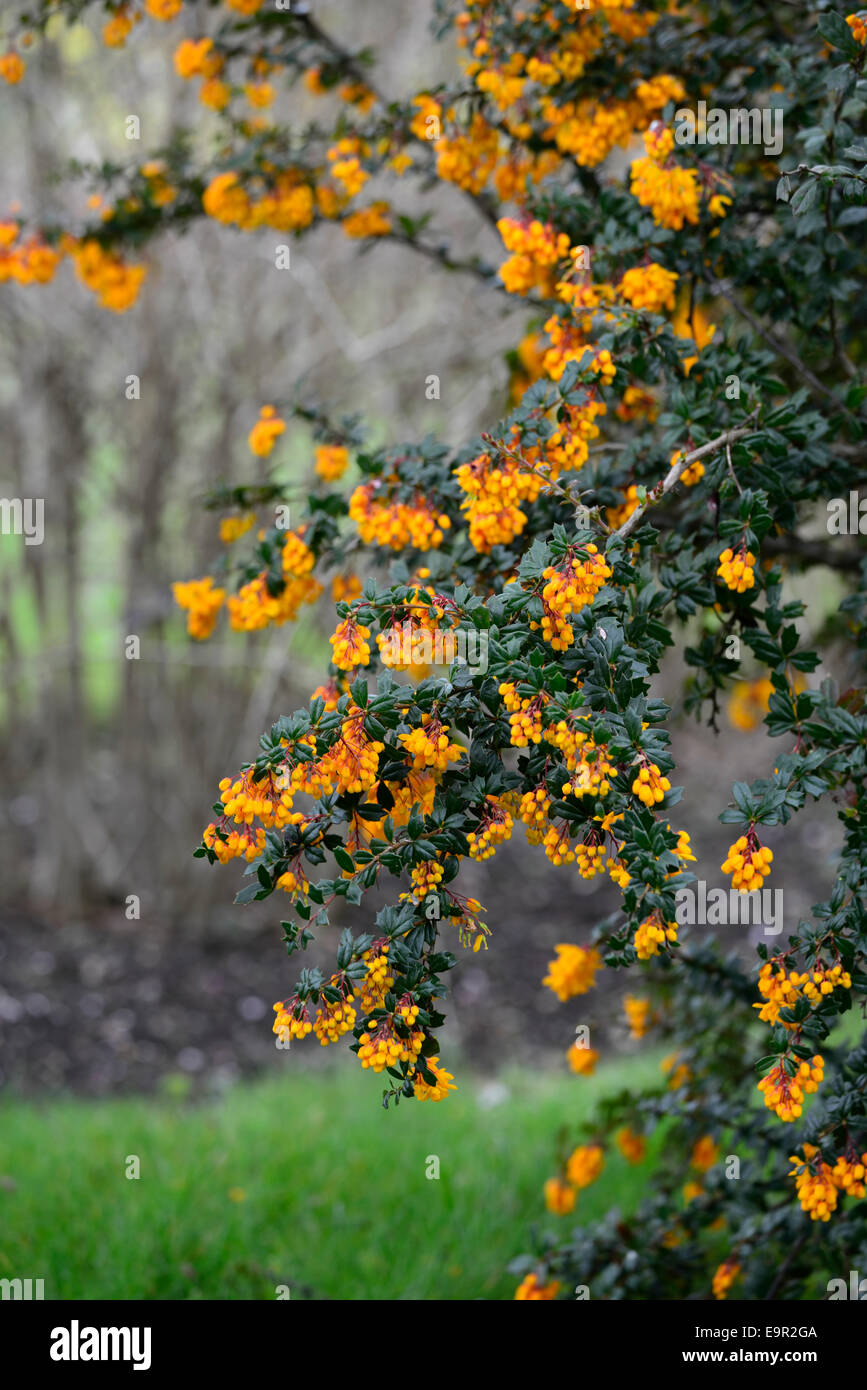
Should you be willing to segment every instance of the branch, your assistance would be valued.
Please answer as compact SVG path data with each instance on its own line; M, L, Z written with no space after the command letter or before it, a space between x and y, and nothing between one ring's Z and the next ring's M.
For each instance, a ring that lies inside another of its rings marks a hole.
M807 366L793 350L774 336L761 322L759 318L738 299L728 285L718 282L712 282L709 287L711 291L727 301L736 311L773 350L787 361L811 387L816 392L831 402L841 411L852 418L857 418Z
M768 537L762 544L762 552L771 556L778 556L801 562L805 565L819 565L843 572L853 572L859 570L867 557L867 553L858 551L849 546L840 547L832 542L826 543L821 540L803 538L793 534L780 537Z
M296 5L295 14L308 36L328 50L349 76L372 92L382 106L387 107L388 103L384 95L369 78L364 68L351 53L319 25L309 12L307 5L303 2ZM469 190L462 190L489 225L496 229L499 214L486 193L474 193Z
M322 28L310 13L307 4L296 2L293 13L309 37L331 53L335 60L349 76L372 92L382 106L388 105L386 99L371 80L363 65L358 62L354 55Z
M679 457L677 461L669 470L664 479L648 493L647 500L634 511L614 534L614 538L626 539L637 529L648 509L659 504L664 497L673 490L683 473L692 463L715 453L721 448L737 440L755 432L753 423L726 432L715 439ZM748 419L754 422L758 414L758 407Z
M851 545L841 545L833 540L826 542L820 539L802 537L794 533L766 537L761 544L762 555L782 558L802 567L817 565L844 573L853 573L859 570L867 557L867 552ZM660 516L656 522L660 532L669 532L677 528L679 522L673 517Z

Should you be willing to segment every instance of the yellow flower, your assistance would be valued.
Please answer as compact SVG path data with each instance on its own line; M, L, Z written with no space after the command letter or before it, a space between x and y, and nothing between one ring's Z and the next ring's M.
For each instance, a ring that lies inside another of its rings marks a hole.
M387 202L379 201L366 208L346 216L341 223L345 236L357 239L373 236L384 236L390 233L392 226L388 213L389 206Z
M561 1286L557 1280L547 1284L540 1283L535 1273L527 1275L518 1288L514 1296L515 1301L548 1301L556 1299Z
M588 950L574 945L560 944L555 947L558 956L548 964L549 973L543 980L543 984L551 988L561 1002L566 1002L571 998L586 992L594 986L596 973L602 966L602 959L598 951L594 948Z
M627 1127L617 1130L615 1141L621 1153L630 1163L637 1164L644 1160L647 1149L647 1142L644 1136L636 1133Z
M175 51L173 60L176 71L180 77L187 79L205 74L205 68L213 47L213 40L209 38L203 38L196 41L187 39L183 41Z
M258 109L265 108L273 104L275 93L272 84L265 82L257 82L244 84L244 92L250 105Z
M544 1189L545 1201L547 1209L556 1215L566 1215L574 1209L577 1195L574 1188L560 1178L556 1177L547 1180Z
M754 571L756 556L742 545L741 549L736 553L729 547L720 554L717 575L732 592L742 593L754 587L755 579Z
M579 1046L576 1041L565 1055L573 1072L580 1075L591 1075L595 1070L600 1054L592 1048Z
M176 583L172 586L175 602L188 613L187 626L189 634L197 640L203 640L210 636L226 597L226 591L222 588L214 588L212 577L207 576L202 579Z
M707 1172L717 1160L719 1155L719 1148L710 1135L704 1135L694 1145L690 1160L691 1166L702 1172Z
M570 1156L567 1163L566 1174L569 1183L576 1188L581 1189L588 1186L598 1178L605 1166L604 1152L599 1144L587 1146L578 1146Z
M0 78L11 85L17 84L25 74L26 65L23 59L12 50L0 55Z
M750 681L738 681L734 685L727 709L729 719L733 726L742 731L750 731L756 728L768 710L770 698L774 688L770 678L760 678Z
M318 476L327 481L335 481L342 476L349 464L349 452L345 447L322 445L315 448L315 470Z
M179 15L183 7L183 0L146 0L146 10L150 16L162 22L171 21Z
M730 1258L719 1266L713 1277L713 1293L715 1298L719 1300L725 1299L729 1289L741 1273L741 1267L734 1259Z
M220 541L227 545L233 543L251 529L255 522L255 513L249 513L239 517L228 517L221 519L219 533Z
M630 1026L630 1034L633 1039L640 1039L645 1035L652 1023L652 1007L649 1000L630 995L626 995L623 1002L627 1020Z
M267 405L261 408L260 417L248 436L248 443L252 453L258 457L267 457L272 451L277 439L286 429L285 421L278 417L273 406Z

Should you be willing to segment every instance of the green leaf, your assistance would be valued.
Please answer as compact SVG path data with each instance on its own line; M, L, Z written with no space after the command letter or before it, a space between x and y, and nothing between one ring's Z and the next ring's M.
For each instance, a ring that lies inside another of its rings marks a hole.
M842 16L832 10L819 16L817 23L817 28L822 37L833 46L841 50L850 58L858 58L863 51Z
M336 861L340 868L349 873L354 873L355 869L355 865L349 853L343 847L336 847L333 852Z
M798 216L802 215L811 209L817 200L819 188L818 181L814 178L809 178L797 189L791 200L790 205L793 215Z

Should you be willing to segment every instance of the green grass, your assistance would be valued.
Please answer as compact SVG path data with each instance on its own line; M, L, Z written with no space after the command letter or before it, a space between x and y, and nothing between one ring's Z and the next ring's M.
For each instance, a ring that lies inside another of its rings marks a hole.
M279 1284L290 1285L292 1299L510 1299L516 1280L503 1272L509 1259L529 1248L530 1225L594 1219L615 1203L627 1211L636 1204L646 1177L614 1152L600 1181L582 1193L574 1216L547 1217L540 1188L552 1170L556 1131L566 1122L573 1134L602 1092L659 1078L655 1057L612 1063L592 1078L507 1075L508 1100L489 1108L480 1104L480 1084L460 1077L460 1091L441 1104L403 1103L396 1112L381 1110L377 1081L347 1068L240 1086L218 1101L195 1106L168 1100L5 1102L0 1109L0 1174L14 1181L0 1184L0 1277L44 1278L46 1299L269 1299ZM124 1176L128 1154L142 1161L139 1180ZM440 1180L424 1176L430 1155L440 1158Z

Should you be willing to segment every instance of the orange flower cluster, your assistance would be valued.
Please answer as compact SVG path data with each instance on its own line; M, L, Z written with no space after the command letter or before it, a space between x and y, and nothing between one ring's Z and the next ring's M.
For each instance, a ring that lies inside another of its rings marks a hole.
M544 786L544 784L523 794L518 808L518 813L522 822L528 828L527 839L532 844L537 844L541 842L548 819L551 803Z
M377 780L379 756L385 746L382 742L369 739L363 727L363 711L351 705L341 727L341 737L323 758L320 765L320 773L328 778L341 792L350 794L368 792Z
M544 370L555 382L560 380L568 364L582 359L589 346L580 327L554 315L543 325L551 343L543 358ZM585 364L585 370L592 372L601 379L602 384L607 385L615 378L616 370L610 351L605 349L595 353Z
M423 551L439 548L452 522L447 515L433 511L421 494L416 494L411 503L376 497L381 484L376 480L358 486L351 495L349 506L349 516L356 524L362 541L366 544L377 544L396 551L411 548Z
M236 858L244 858L249 862L259 857L265 847L265 830L304 822L303 814L292 810L294 791L290 782L282 775L271 772L260 781L254 781L253 768L247 768L234 778L227 777L220 781L222 812L219 826L212 821L203 832L203 843L213 851L222 864ZM230 830L231 825L238 826L239 830Z
M450 743L448 727L443 725L434 715L423 714L421 726L399 735L399 740L413 760L413 770L417 772L432 769L437 772L445 772L451 763L460 759L464 751L460 744Z
M575 851L565 859L567 863L576 860L581 877L588 880L603 872L605 868L603 861L607 852L604 846L596 837L595 832L591 832L591 838L578 844ZM557 866L561 862L563 833L559 834L553 827L543 843L547 855Z
M555 947L557 957L549 963L548 972L542 982L553 991L561 1002L565 1002L574 997L585 993L594 987L596 974L603 964L601 956L595 948L587 949L568 944L560 944Z
M599 1144L580 1146L575 1149L567 1161L566 1173L568 1182L577 1189L583 1189L598 1179L604 1169L605 1163L604 1152Z
M701 460L695 460L683 470L680 476L680 482L689 487L696 485L705 474L705 467ZM671 455L670 463L672 467L681 462L687 451L677 450Z
M412 868L411 874L412 892L407 895L400 895L403 900L409 899L416 903L424 901L430 893L437 891L442 881L444 874L444 868L434 861L424 861Z
M496 224L507 250L513 254L501 267L499 274L508 292L524 296L538 287L543 297L551 297L554 286L554 267L568 256L570 247L569 237L564 233L557 233L551 224L542 224L539 220L502 218Z
M679 277L677 273L666 269L657 263L651 262L646 265L634 267L627 270L620 281L619 290L622 297L635 307L659 314L664 310L673 311L675 306L675 287Z
M282 551L282 571L284 587L279 595L271 595L267 583L267 575L264 571L242 587L237 595L229 598L227 604L232 629L239 631L261 630L271 624L279 625L295 619L302 604L313 604L322 592L322 587L311 574L316 560L299 533L289 532Z
M19 243L20 225L12 220L0 223L0 283L12 280L24 285L48 283L54 276L62 258L62 252L49 245L38 236L33 236Z
M766 678L760 678L750 681L740 681L735 683L728 705L728 717L733 726L739 730L749 732L756 728L768 711L770 698L774 690L772 682Z
M722 872L732 873L732 886L739 891L746 893L761 888L763 879L769 875L774 853L768 848L760 845L753 831L749 835L739 837L730 848L726 859L721 866Z
M439 1102L446 1098L450 1092L458 1089L453 1083L453 1075L439 1066L440 1059L437 1055L426 1059L426 1070L435 1077L434 1085L428 1084L417 1068L412 1077L415 1098L422 1101L428 1100Z
M344 446L338 446L320 445L315 450L315 471L319 477L328 482L337 481L343 474L349 465L349 452Z
M264 226L281 231L300 231L310 226L314 219L316 205L314 192L304 171L291 169L271 173L269 183L260 177L243 185L236 171L227 171L214 176L202 196L203 209L208 216L226 225L232 225L247 233Z
M625 995L623 1002L624 1010L630 1029L630 1035L633 1039L638 1040L645 1036L653 1021L653 1010L650 1000L629 995Z
M465 132L442 137L435 143L436 171L439 178L447 182L453 183L465 191L474 194L481 193L497 162L499 147L499 137L497 131L487 122L482 114L476 112Z
M543 487L543 479L533 472L523 469L518 461L504 455L495 466L491 457L484 453L454 470L458 483L466 496L460 507L467 514L470 542L479 553L488 553L496 545L507 545L522 532L527 522L527 516L519 504L536 500Z
M628 385L625 390L622 400L616 408L615 413L622 421L627 422L638 419L645 419L652 424L658 416L659 408L655 398L652 393L640 387L633 385Z
M195 640L204 640L211 636L226 596L226 590L222 588L214 588L214 581L210 575L201 579L174 583L172 587L173 595L177 603L187 614L187 631Z
M662 774L658 766L651 762L646 762L640 768L631 788L632 792L650 809L664 800L666 794L671 788L670 780Z
M324 999L316 1014L313 1030L321 1045L326 1046L337 1041L355 1026L356 1012L350 1001L353 996L349 994L339 1002L334 1002ZM334 975L330 981L331 988L339 987L342 983L341 976Z
M719 1147L711 1135L703 1135L694 1145L690 1159L690 1166L705 1174L716 1163L719 1157Z
M579 799L585 796L596 798L606 796L610 790L609 777L615 774L615 766L608 761L606 745L596 745L593 739L579 731L571 729L565 721L560 721L546 732L546 740L560 748L570 776L569 780L563 783L561 789L563 795L572 795Z
M755 579L754 570L756 556L742 546L737 555L731 548L727 548L720 554L717 574L728 588L740 594L754 587Z
M253 427L248 437L248 444L251 451L256 457L266 457L271 454L278 438L285 432L286 426L285 421L277 416L275 409L272 405L266 405L261 408L259 419Z
M758 1088L763 1094L766 1107L775 1111L782 1121L791 1122L802 1115L804 1095L815 1092L824 1077L824 1060L819 1054L808 1061L801 1061L792 1077L788 1075L783 1060L776 1064L767 1075L758 1082Z
M611 529L619 529L639 505L639 499L637 485L631 483L626 489L623 502L619 505L606 508L606 520Z
M147 13L153 18L161 22L168 22L178 17L183 7L183 0L145 0Z
M560 413L562 418L556 422L556 428L540 448L535 446L527 448L523 454L527 461L537 467L542 463L545 477L555 482L564 471L577 471L586 463L589 453L589 442L599 436L600 431L595 422L596 418L607 413L607 406L595 393L595 386L592 394L583 405L568 405Z
M639 960L645 961L660 953L662 948L677 941L677 928L675 924L663 922L658 913L655 912L641 923L635 931L633 945Z
M503 798L489 795L486 799L479 829L469 833L467 837L470 848L470 857L479 862L493 857L497 846L510 838L514 827L514 820Z
M698 225L701 188L697 173L674 163L670 157L674 147L674 134L656 120L644 136L646 154L632 162L629 189L643 207L648 208L657 225L679 231L686 222L693 225Z
M637 1164L643 1161L647 1152L647 1140L643 1135L635 1133L628 1127L623 1127L615 1133L615 1141L620 1152L630 1163Z
M540 628L543 638L556 651L565 650L574 643L574 633L568 619L592 602L598 592L604 587L612 572L595 544L584 546L579 554L568 552L560 567L546 567L542 577L547 581L542 592L543 615L540 623L530 623L531 628Z
M359 239L367 237L388 235L392 229L392 223L389 214L389 204L384 201L376 201L367 207L356 211L344 217L341 224L344 234L350 238Z
M556 1177L547 1180L544 1186L544 1196L547 1209L555 1214L562 1215L567 1214L574 1209L577 1195L575 1188L560 1178Z
M534 697L526 698L519 696L514 683L506 682L499 686L499 693L503 698L506 709L510 714L510 743L516 747L527 747L531 743L537 744L541 742L543 734L542 725L542 710L550 697L544 691Z
M561 1286L559 1281L552 1281L546 1284L542 1284L535 1273L529 1273L518 1287L514 1296L514 1301L552 1301L556 1299Z
M600 1056L599 1052L590 1047L583 1047L576 1041L571 1047L566 1055L571 1069L575 1073L579 1075L590 1075L594 1072Z
M255 522L255 512L240 516L230 516L222 519L220 523L219 534L221 542L227 545L233 544L251 529Z
M761 967L757 987L766 1003L752 1005L759 1010L759 1019L774 1026L780 1021L785 1028L792 1028L796 1025L779 1020L781 1010L793 1008L800 997L807 998L812 1004L817 1005L837 988L851 989L851 975L839 963L831 967L820 965L808 972L788 971L777 961L768 961Z
M101 305L115 312L124 312L135 304L147 272L145 265L129 265L117 253L92 238L78 243L68 237L64 247L70 251L77 275L90 291L96 294Z
M13 86L22 80L26 70L26 63L15 51L9 50L0 55L0 79Z
M402 1062L415 1062L419 1056L425 1035L423 1030L413 1030L408 1038L399 1037L394 1030L392 1020L389 1018L381 1021L373 1032L367 1031L361 1035L358 1055L362 1068L371 1070L378 1074L388 1067L393 1067Z
M336 631L329 640L333 648L332 662L339 670L352 671L355 667L370 665L370 648L368 640L370 636L370 629L358 623L350 615L339 624Z
M731 1258L720 1264L713 1277L712 1288L714 1298L718 1300L724 1300L729 1290L741 1273L741 1267L737 1261Z
M803 1144L803 1157L796 1154L789 1157L794 1166L789 1175L795 1177L797 1193L801 1208L810 1215L811 1220L827 1222L837 1207L840 1193L862 1200L867 1194L867 1153L850 1157L840 1156L833 1166L824 1161L817 1147L810 1144Z

